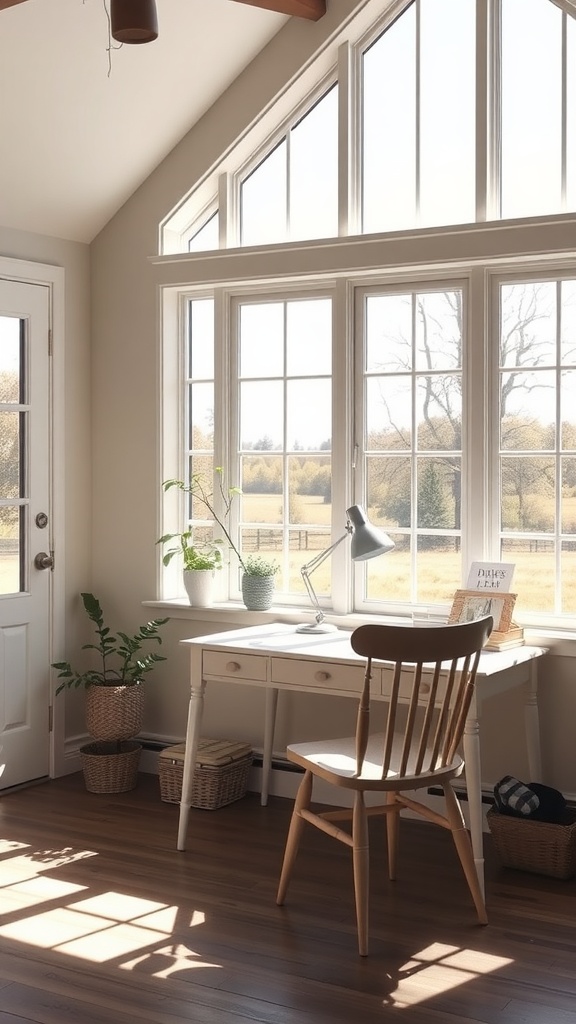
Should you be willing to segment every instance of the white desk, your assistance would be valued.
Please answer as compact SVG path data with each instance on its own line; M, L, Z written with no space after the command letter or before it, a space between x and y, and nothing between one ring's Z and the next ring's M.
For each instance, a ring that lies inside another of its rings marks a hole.
M201 727L204 696L207 683L222 682L260 687L266 689L262 782L262 804L266 805L273 748L278 691L285 690L359 698L364 678L364 659L355 654L350 645L350 632L344 631L316 636L296 633L294 626L274 623L183 640L190 653L190 681L191 687L177 846L180 851L185 849L194 770ZM536 659L547 653L545 648L522 646L501 652L484 652L480 659L475 696L468 715L463 739L471 835L477 869L482 885L484 874L480 750L478 705L483 699L526 684L525 727L530 777L541 781L540 745L538 716ZM389 666L382 662L373 664L372 699L385 701L390 691L391 673Z

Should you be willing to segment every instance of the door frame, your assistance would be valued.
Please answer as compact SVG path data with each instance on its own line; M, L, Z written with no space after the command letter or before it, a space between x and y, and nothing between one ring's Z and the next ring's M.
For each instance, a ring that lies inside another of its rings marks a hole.
M63 650L65 635L64 623L65 591L65 412L55 416L55 410L64 410L65 318L65 272L63 267L0 256L0 280L49 287L49 327L52 339L51 356L49 363L49 444L50 460L49 473L50 509L55 556L55 564L52 574L49 601L49 628L50 662L54 659L54 650ZM51 677L49 699L52 726L49 738L49 776L53 778L66 773L70 769L65 766L65 701L55 700L56 681Z

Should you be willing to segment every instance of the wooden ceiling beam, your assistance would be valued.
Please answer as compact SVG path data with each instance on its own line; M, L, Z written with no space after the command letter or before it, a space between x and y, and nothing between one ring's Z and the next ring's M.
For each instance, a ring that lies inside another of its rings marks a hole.
M283 14L291 16L303 18L314 21L318 21L326 12L326 0L234 0L237 2L242 3Z
M315 21L319 20L326 12L326 0L234 0L238 2L283 14ZM25 1L23 0L0 0L0 11Z

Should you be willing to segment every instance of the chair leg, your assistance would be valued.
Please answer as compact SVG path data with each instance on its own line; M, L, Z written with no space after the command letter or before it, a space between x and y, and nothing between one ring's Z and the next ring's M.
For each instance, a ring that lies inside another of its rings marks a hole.
M488 923L486 908L476 869L471 842L464 820L461 807L450 784L446 782L443 786L448 816L454 842L476 909L480 923L484 925Z
M296 796L287 839L276 901L281 906L284 902L292 872L298 851L301 836L305 821L300 815L300 811L309 807L311 801L313 777L311 771L306 771L300 785Z
M368 820L364 800L364 794L358 790L355 794L352 823L353 851L353 866L357 924L359 955L364 956L368 955L369 888L369 849Z
M398 851L399 831L399 807L397 804L397 810L386 813L387 844L388 852L388 868L390 880L395 880L396 876L397 855ZM396 794L391 790L387 795L387 804L392 805L396 804Z

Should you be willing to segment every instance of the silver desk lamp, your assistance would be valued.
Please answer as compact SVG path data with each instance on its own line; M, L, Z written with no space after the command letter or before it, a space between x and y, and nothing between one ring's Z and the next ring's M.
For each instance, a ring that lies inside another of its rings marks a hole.
M353 561L362 561L370 559L394 549L394 542L384 533L375 527L369 522L361 505L354 505L346 511L347 522L344 534L309 562L301 566L301 576L315 611L315 622L298 625L295 631L299 633L327 633L336 631L337 627L325 622L325 617L310 578L312 574L334 551L347 537L351 534L351 557Z

